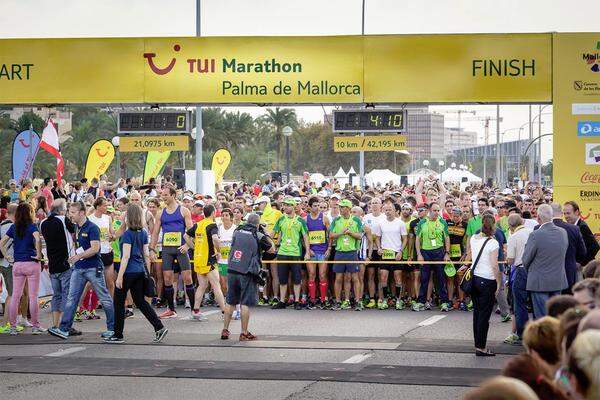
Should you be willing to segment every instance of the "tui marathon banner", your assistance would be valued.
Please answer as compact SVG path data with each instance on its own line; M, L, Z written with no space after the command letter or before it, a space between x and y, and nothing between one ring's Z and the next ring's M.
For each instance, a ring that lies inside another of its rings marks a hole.
M28 130L23 131L16 136L13 143L12 158L12 177L20 184L22 180L32 176L33 164L39 150L40 138L36 132L31 129Z
M223 148L216 151L213 156L212 161L212 166L211 168L214 173L215 177L215 181L218 185L222 182L224 174L229 165L231 161L231 156L230 152L226 149Z
M159 175L162 171L171 154L171 151L149 151L147 154L144 170L143 178L143 182L147 183L150 178L154 178Z
M88 153L84 176L89 182L94 178L98 178L107 171L115 156L115 149L111 142L105 139L100 139L92 145Z

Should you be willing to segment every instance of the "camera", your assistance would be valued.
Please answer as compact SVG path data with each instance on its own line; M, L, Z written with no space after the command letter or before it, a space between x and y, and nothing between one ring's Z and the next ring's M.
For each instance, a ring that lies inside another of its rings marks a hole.
M257 285L261 286L265 286L267 282L268 276L268 272L264 269L260 268L262 269L259 269L258 273L253 274L254 281Z

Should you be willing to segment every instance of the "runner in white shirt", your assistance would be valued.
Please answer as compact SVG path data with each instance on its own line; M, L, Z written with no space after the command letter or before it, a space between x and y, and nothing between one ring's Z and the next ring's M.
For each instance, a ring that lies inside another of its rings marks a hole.
M380 235L379 230L379 222L385 219L385 215L381 213L382 202L378 197L374 197L369 204L369 209L370 213L364 216L363 221L363 226L368 243L367 257L372 261L367 264L367 282L369 298L369 302L366 304L366 308L376 308L375 293L375 277L379 264L376 262L381 260L381 257L379 253L378 241L375 240L375 236Z
M383 207L385 218L379 222L378 228L380 235L377 240L379 241L378 245L379 251L382 261L398 261L402 260L402 251L407 243L407 229L405 223L398 217L399 205L397 210L394 204L387 203ZM396 297L395 305L397 310L404 309L404 303L401 299L403 290L402 285L402 272L398 265L392 264L381 264L379 269L378 306L379 310L384 310L388 308L387 299L391 291ZM389 290L387 285L390 270L394 273L395 288L394 292Z
M103 197L98 197L94 202L94 212L88 216L88 219L98 227L100 231L100 253L104 269L104 274L107 288L112 297L114 294L114 287L116 279L113 262L115 260L110 242L114 239L114 233L112 227L112 219L107 213L107 208L109 204L108 200Z

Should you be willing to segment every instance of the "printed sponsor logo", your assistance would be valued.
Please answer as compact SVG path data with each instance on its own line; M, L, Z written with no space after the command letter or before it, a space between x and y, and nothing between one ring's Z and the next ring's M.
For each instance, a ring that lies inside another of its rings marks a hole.
M578 121L578 136L583 137L587 137L600 136L600 121Z
M600 143L586 143L585 154L585 161L586 165L600 165Z

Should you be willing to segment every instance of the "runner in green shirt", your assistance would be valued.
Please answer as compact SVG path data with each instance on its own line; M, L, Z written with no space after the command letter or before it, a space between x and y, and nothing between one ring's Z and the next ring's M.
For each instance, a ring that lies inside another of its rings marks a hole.
M450 241L447 223L440 216L441 207L438 203L433 203L430 208L428 217L421 220L417 226L415 244L418 259L420 262L427 261L449 261ZM421 311L426 309L427 291L431 273L436 274L436 290L440 297L441 304L440 309L443 313L450 310L445 276L444 271L443 264L421 264L420 286L418 302L413 305L413 311Z
M300 261L302 252L302 245L306 249L305 260L310 260L312 253L309 242L308 233L308 229L305 220L295 214L296 201L291 198L283 200L284 208L284 215L277 220L274 226L273 233L278 237L277 244L279 247L277 259L283 261ZM287 287L289 273L291 270L294 287L294 309L301 309L302 307L299 302L301 289L302 269L300 263L280 263L277 268L277 272L280 284L280 293L281 297L278 303L273 306L274 309L282 309L286 307L285 299L287 294Z
M345 199L340 201L340 216L336 217L331 224L330 229L330 240L335 242L336 251L334 260L349 263L338 263L333 265L333 270L335 274L334 292L335 298L335 303L332 310L350 309L350 283L354 282L354 291L357 308L361 310L363 306L361 301L362 295L362 285L360 282L358 273L360 269L359 263L352 263L358 260L357 255L357 251L360 247L362 236L364 231L362 223L360 219L350 213L352 204L349 200ZM342 284L345 282L344 288L345 298L342 304L341 299Z

